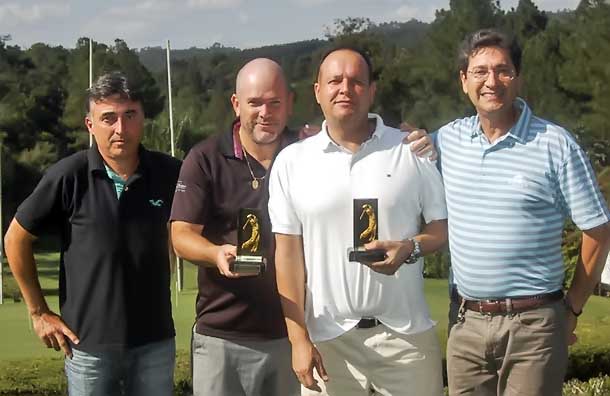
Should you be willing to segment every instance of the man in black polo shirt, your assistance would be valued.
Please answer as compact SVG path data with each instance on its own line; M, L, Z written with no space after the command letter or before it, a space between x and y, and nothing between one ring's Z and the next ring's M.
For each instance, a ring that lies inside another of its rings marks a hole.
M167 223L180 164L177 160L160 153L148 151L140 145L144 121L141 93L119 72L102 75L88 91L86 125L97 143L89 149L72 155L49 168L34 191L19 207L6 235L5 243L8 260L28 307L36 333L49 348L62 349L67 357L65 367L70 395L171 395L173 386L173 371L175 358L174 328L171 314L169 249ZM37 275L32 246L37 236L46 231L57 231L61 237L60 280L60 316L50 310L42 293Z
M269 261L265 272L258 276L241 276L230 271L229 264L236 255L238 213L240 208L259 208L263 214L261 232L271 243L269 224L266 207L268 196L266 180L267 171L279 149L296 140L296 135L285 129L291 105L291 98L280 65L268 59L255 59L244 66L238 73L235 93L231 99L238 119L231 129L195 145L185 159L177 186L172 209L172 241L178 255L199 265L199 292L196 304L197 320L193 338L193 386L195 395L245 395L287 396L299 394L299 384L291 369L291 353L276 287L274 264ZM265 247L267 258L273 260L273 246L269 245Z

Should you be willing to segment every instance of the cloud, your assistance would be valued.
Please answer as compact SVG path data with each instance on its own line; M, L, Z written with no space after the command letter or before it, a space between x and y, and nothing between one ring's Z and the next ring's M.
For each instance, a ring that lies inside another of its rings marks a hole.
M242 0L188 0L187 3L188 7L192 8L207 9L227 9L236 7L242 4Z
M439 8L431 4L427 6L417 6L405 4L396 9L393 13L388 14L386 19L389 20L407 21L411 19L417 19L417 20L429 22L433 20L435 15L435 10Z
M30 4L8 3L0 6L0 22L9 24L13 26L22 23L29 23L38 22L50 18L54 18L68 16L70 13L70 7L68 4L57 2L44 2L46 3L34 4Z

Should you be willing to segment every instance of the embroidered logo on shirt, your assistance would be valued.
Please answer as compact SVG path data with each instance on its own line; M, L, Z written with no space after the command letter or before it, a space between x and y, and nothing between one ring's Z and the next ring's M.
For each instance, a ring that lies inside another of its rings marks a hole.
M178 180L176 186L175 192L185 192L186 190L186 186L182 181Z
M151 205L157 207L161 207L163 204L163 200L160 199L156 200L151 200L153 199L149 200L149 201Z

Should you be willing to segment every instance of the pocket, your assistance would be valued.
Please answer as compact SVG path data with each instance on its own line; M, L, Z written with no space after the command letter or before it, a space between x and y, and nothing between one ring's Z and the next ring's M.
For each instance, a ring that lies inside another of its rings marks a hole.
M553 331L565 327L565 308L562 302L560 301L542 307L522 312L517 314L520 325L531 330L545 332Z

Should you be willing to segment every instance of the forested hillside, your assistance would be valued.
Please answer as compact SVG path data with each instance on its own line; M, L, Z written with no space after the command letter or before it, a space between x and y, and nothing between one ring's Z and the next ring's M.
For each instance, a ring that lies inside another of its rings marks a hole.
M321 114L313 98L312 82L319 57L326 47L337 42L353 43L365 47L372 56L378 83L375 111L380 112L389 123L396 125L403 120L431 130L455 118L474 112L458 84L458 75L455 63L456 48L467 32L484 27L498 27L515 34L524 48L522 94L538 114L566 126L576 134L593 159L599 170L607 165L610 121L610 4L601 0L583 0L576 10L550 16L539 10L533 0L520 0L516 9L502 11L494 0L450 0L450 8L437 11L434 21L428 24L418 22L373 24L367 18L350 18L339 20L326 32L325 39L248 49L227 48L218 43L207 49L192 48L172 51L172 72L174 119L181 156L199 139L227 128L233 116L229 101L237 69L248 60L261 55L276 59L285 69L296 98L291 126L297 129L305 123L320 123ZM81 38L72 50L39 43L27 49L11 45L10 32L0 33L0 78L0 136L2 140L4 206L4 226L10 220L16 206L33 187L41 172L58 159L87 146L88 139L83 123L85 90L88 85L88 39ZM145 105L148 117L145 144L154 149L169 151L165 54L162 48L132 49L121 38L112 43L94 43L94 72L121 69L144 84L148 93Z

